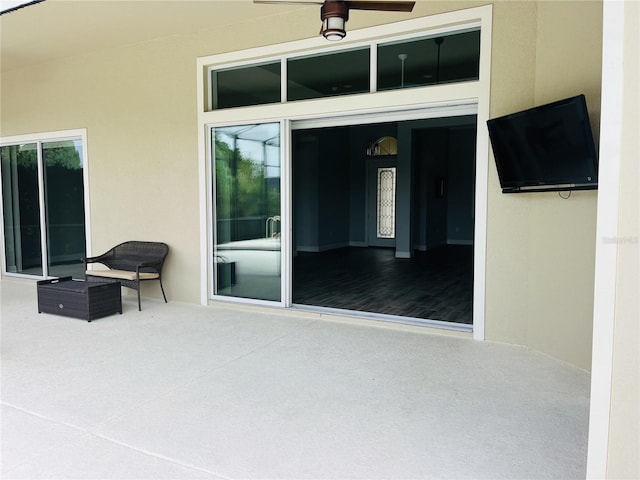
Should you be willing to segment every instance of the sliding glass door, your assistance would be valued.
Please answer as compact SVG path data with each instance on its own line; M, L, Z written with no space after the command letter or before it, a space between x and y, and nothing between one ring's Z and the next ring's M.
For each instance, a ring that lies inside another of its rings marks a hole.
M38 145L34 143L29 143L2 147L0 153L2 172L2 194L3 200L5 263L7 272L12 273L42 276L44 271L42 259L41 219L39 191Z
M83 141L80 137L62 140L39 141L0 146L2 181L2 205L4 234L5 268L7 273L45 277L71 276L75 278L82 278L84 273L83 259L86 253L85 214L84 195Z
M85 237L85 220L82 158L82 140L64 140L66 141L47 142L42 144L42 153L44 172L45 214L48 275L59 277L68 275L81 279L84 275Z
M263 123L237 126L221 127L211 129L213 188L213 295L280 302L282 297L281 278L282 269L281 240L281 123Z

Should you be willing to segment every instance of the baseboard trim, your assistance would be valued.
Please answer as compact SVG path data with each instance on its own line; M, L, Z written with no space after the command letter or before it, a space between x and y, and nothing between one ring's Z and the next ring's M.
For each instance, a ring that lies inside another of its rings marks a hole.
M449 245L457 245L472 246L473 244L473 240L448 240L447 243Z
M296 251L300 252L317 253L338 249L343 248L350 246L350 243L336 243L334 244L330 244L317 246L317 245L312 246L306 245L300 245L296 247Z

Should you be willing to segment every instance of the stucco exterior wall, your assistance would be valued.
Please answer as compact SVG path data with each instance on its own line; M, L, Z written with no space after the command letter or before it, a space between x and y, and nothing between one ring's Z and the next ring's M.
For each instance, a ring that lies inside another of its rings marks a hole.
M597 192L574 192L565 201L556 193L536 193L512 195L501 195L494 163L490 162L488 224L487 296L486 337L493 340L527 345L589 370L591 354L595 237ZM491 116L497 116L517 110L584 93L587 99L594 135L598 139L601 72L602 3L598 2L516 2L517 6L497 4L494 15ZM511 20L500 21L501 14ZM505 23L509 26L497 28Z
M640 36L637 29L640 18L640 2L625 2L624 50L625 58L632 59L624 64L624 76L622 96L624 100L621 122L621 136L618 234L616 238L598 239L598 242L617 242L618 253L616 287L616 303L611 388L611 407L607 469L607 477L614 479L640 479L640 397L640 353L638 347L640 340L639 314L640 302L638 295L640 288L640 172L638 158L640 150L640 90Z
M87 128L92 253L98 253L118 242L130 239L166 241L172 248L166 267L166 290L170 300L197 303L200 299L200 237L198 191L199 180L196 90L196 57L304 38L318 29L318 20L304 9L284 15L274 15L268 27L254 20L211 30L187 33L37 65L3 73L1 81L0 136L80 128ZM527 345L587 369L590 365L596 192L576 192L566 201L553 194L501 195L494 163L490 163L489 179L485 330L487 340ZM491 117L582 92L586 93L596 130L600 88L601 2L524 2L494 1L491 101ZM411 18L481 5L487 2L418 2ZM384 22L375 12L363 12L349 20L350 30ZM147 293L156 294L152 284Z

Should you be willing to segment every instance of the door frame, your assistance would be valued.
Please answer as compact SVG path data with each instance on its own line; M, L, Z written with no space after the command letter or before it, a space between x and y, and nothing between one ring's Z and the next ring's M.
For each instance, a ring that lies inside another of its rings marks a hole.
M359 114L343 115L330 118L320 117L289 121L290 129L287 136L291 142L291 130L299 130L396 122L410 122L398 129L399 152L395 159L398 165L402 157L409 160L413 154L412 150L400 152L401 137L405 136L405 144L413 145L414 131L430 127L456 124L469 121L460 117L476 116L476 140L475 159L476 163L474 208L475 212L473 243L474 254L473 267L474 274L473 285L473 325L466 325L434 320L418 320L407 317L406 322L396 319L388 321L410 325L429 326L445 329L464 331L472 331L474 340L484 340L484 324L486 252L486 238L487 218L486 209L488 186L486 173L488 166L488 134L484 125L486 120L481 113L481 103L478 98L444 105L427 105L419 109L388 111L383 110L364 115ZM289 250L282 255L289 260L286 282L287 299L284 308L301 308L292 304L293 280L293 249L291 212L293 199L291 182L286 197L290 200L284 211L288 211L288 240ZM384 316L362 312L354 312L358 317L385 320ZM289 178L292 166L292 148L288 148L286 162ZM333 309L320 307L310 309L331 314ZM402 258L406 256L396 248L396 257ZM406 180L411 181L411 176Z
M206 142L207 161L205 167L207 182L207 240L205 245L207 258L207 274L206 291L207 301L218 301L244 304L283 307L290 306L291 288L289 277L292 273L290 256L291 246L291 186L290 182L291 172L290 124L289 120L267 119L253 122L214 123L206 125ZM215 204L216 197L214 176L215 168L215 153L212 143L213 136L215 129L238 125L259 124L265 123L278 124L280 129L280 225L281 232L280 257L280 300L276 301L219 295L215 294L215 279L216 275L213 243L216 237Z
M488 191L487 175L488 163L488 135L485 128L481 128L488 117L487 113L482 114L482 105L479 99L467 99L452 103L424 105L420 108L359 112L333 117L319 117L311 115L307 118L293 119L257 119L250 123L281 121L281 157L282 174L281 178L282 246L282 302L268 302L263 300L243 299L229 299L228 301L246 304L292 308L293 273L292 184L292 159L291 132L294 130L351 125L362 125L395 121L445 121L459 117L473 115L477 117L476 136L476 181L475 204L474 253L473 321L472 331L474 340L484 340L485 273L486 267L486 234L487 220L486 207ZM210 265L212 261L212 250L208 247L212 237L212 164L211 141L205 143L207 161L204 166L205 171L207 198L205 210L207 214L207 238L204 246L207 250L206 279L203 284L206 293L202 303L205 304L222 299L211 299L210 295L213 270ZM240 122L212 123L205 125L205 138L210 139L210 132L212 128L237 124ZM411 134L416 126L407 126L407 133ZM434 326L442 328L441 322L433 322ZM420 322L420 325L428 326L431 322ZM406 323L416 324L408 320Z
M43 271L43 276L18 273L7 272L5 244L4 219L4 203L0 198L0 236L2 243L0 250L2 274L8 277L25 278L39 278L44 279L51 278L48 274L49 265L47 237L44 185L44 166L41 152L43 143L67 140L82 140L82 158L83 192L85 232L85 245L86 257L91 256L91 233L89 183L89 170L87 136L87 128L45 132L39 133L0 137L0 147L9 146L18 144L35 143L38 149L37 158L40 218L41 230L41 251ZM0 194L3 189L0 185Z
M492 25L493 6L486 5L351 31L347 42L342 44L346 48L378 42L386 38L408 39L423 35L433 35L470 28L480 28L479 78L473 81L354 95L337 96L296 102L284 102L218 110L211 110L208 71L214 67L255 63L266 59L281 58L303 51L314 52L329 51L331 47L318 38L301 40L244 50L199 57L195 64L198 124L199 187L201 238L200 300L203 305L209 304L208 252L209 248L208 225L210 210L208 183L209 148L207 138L207 125L223 123L231 124L282 120L301 127L305 121L316 126L325 121L331 125L376 123L384 113L386 119L431 118L454 115L455 109L477 115L475 220L474 247L478 254L474 258L474 286L473 339L484 340L485 291L489 154L489 137L484 124L489 118L490 105ZM284 250L286 278L291 276L290 244L291 238L290 206L285 205L282 228L289 243L288 250ZM287 151L283 175L290 175L290 155ZM285 290L285 307L290 307L290 299L286 298L290 285ZM285 149L290 148L290 138L283 141ZM290 178L285 181L289 195L291 191ZM286 127L282 133L286 136L290 131Z

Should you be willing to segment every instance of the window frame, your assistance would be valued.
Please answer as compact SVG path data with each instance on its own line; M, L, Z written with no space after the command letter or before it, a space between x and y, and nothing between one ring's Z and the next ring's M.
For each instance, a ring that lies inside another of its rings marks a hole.
M296 50L292 52L284 52L279 55L263 57L259 56L260 49L252 49L239 52L233 52L245 58L227 62L224 60L228 54L219 55L203 58L214 58L222 62L209 63L205 65L205 86L207 99L205 108L208 112L238 108L243 106L234 107L214 108L215 99L218 95L213 90L214 85L213 76L215 72L251 67L280 62L280 102L260 103L252 106L259 106L277 103L284 103L329 98L334 96L319 97L297 100L288 100L288 86L289 82L288 73L289 61L369 49L369 92L358 92L351 94L345 94L337 96L360 95L388 92L403 89L397 88L378 90L378 47L383 46L452 35L475 31L481 31L481 22L470 22L464 25L454 25L423 31L399 34L389 37L383 37L361 42L344 42L337 46L324 44L321 48L311 48L307 50ZM414 89L433 88L434 84L410 87ZM473 82L477 80L462 80L449 83L457 83ZM482 45L479 52L482 53Z

